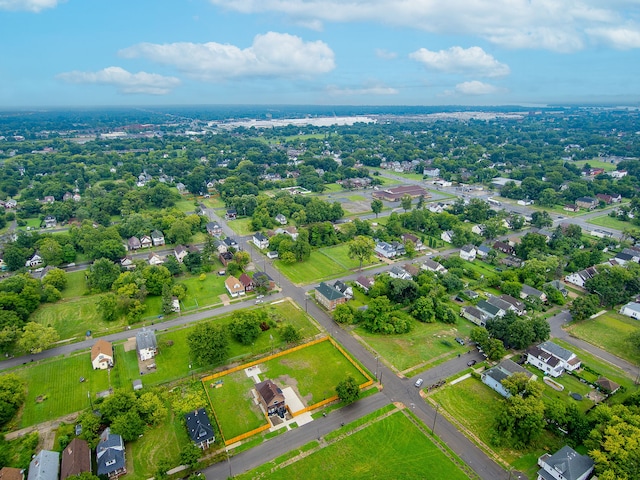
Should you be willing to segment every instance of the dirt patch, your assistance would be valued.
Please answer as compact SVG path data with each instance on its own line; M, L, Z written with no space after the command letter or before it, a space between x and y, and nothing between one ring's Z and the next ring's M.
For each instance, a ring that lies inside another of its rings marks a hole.
M229 296L226 294L221 294L223 295L219 295L219 298L223 304L223 306L227 306L230 305L231 302Z
M309 363L303 360L302 360L281 359L283 360L280 360L281 365L294 369L299 370L307 369L311 366L310 365Z
M126 352L132 351L136 350L136 337L132 337L127 339L125 343L123 345L125 353Z
M299 398L303 401L305 407L309 405L312 400L312 394L309 394L303 397L300 393L298 389L298 381L294 378L287 375L281 375L275 379L279 384L283 384L288 387L291 387Z

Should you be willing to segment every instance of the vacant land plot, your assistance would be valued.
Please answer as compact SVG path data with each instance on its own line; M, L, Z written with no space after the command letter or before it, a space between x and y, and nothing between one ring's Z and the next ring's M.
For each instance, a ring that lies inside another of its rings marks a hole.
M630 222L627 222L613 218L608 215L603 215L587 220L587 223L612 229L614 230L623 231L626 229L636 228L638 226Z
M176 203L174 208L186 214L193 213L197 207L194 203L194 197L181 197L183 198Z
M85 275L86 275L86 271L79 270L74 272L66 272L67 283L67 287L61 292L63 299L67 299L81 296L85 294L87 290Z
M416 322L412 331L406 334L390 335L372 334L360 327L356 328L357 335L377 353L385 359L399 371L403 371L417 366L431 363L444 358L450 358L457 354L466 352L469 347L464 347L455 342L455 337L467 338L474 324L460 318L456 325L449 325L438 322L429 324Z
M60 357L40 363L28 364L24 367L16 370L16 374L25 379L28 387L27 396L20 419L20 427L26 427L82 410L90 406L89 396L95 399L95 393L109 388L109 381L108 372L104 370L93 370L90 360L89 352L67 357Z
M428 478L454 480L469 478L400 411L374 422L362 430L346 436L280 469L276 469L266 476L272 480L298 478L304 478L309 480L333 478L366 479L385 479L389 478L418 479ZM255 472L248 472L238 478L247 479L258 478Z
M330 259L340 264L344 268L350 270L354 270L359 268L359 260L349 258L348 254L349 248L346 244L324 248L318 251ZM363 267L374 264L382 263L378 259L374 257L372 262L363 263Z
M451 416L469 432L480 440L486 447L490 448L494 422L500 411L500 402L502 397L479 380L472 377L453 385L448 386L433 394L434 400ZM548 451L554 451L562 446L559 439L545 433L536 445L524 451L514 451L507 448L492 448L495 453L515 468L524 472L530 478L535 478L535 473L538 468L536 463L539 456ZM478 414L478 405L482 405L482 414Z
M568 162L582 169L587 163L593 168L601 168L607 171L612 171L616 170L616 164L614 164L596 159L589 160L584 160Z
M228 440L266 424L267 420L259 407L255 404L252 392L254 381L244 373L244 369L223 377L217 388L211 388L207 385L210 399L216 414L217 419L224 438Z
M251 217L246 218L241 218L227 222L227 225L238 235L243 236L250 235L256 231L251 226Z
M569 327L570 333L575 336L599 347L617 356L635 364L640 363L640 356L630 346L626 339L632 333L640 329L640 322L630 318L613 312L609 312L594 319L589 319L575 324Z

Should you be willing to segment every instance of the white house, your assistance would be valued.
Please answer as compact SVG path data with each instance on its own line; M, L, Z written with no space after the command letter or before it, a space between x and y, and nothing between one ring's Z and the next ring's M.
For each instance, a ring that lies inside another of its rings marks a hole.
M276 215L275 219L278 223L282 225L286 225L287 224L287 220L284 214L279 214L277 215Z
M473 234L474 233L480 235L482 235L483 234L485 230L485 226L482 224L477 224L479 225L474 225L471 230Z
M260 232L258 232L253 235L252 240L255 245L260 249L263 250L268 248L269 246L269 239L264 235Z
M474 261L476 257L477 251L475 247L475 246L468 244L462 247L460 251L460 257L464 260L470 261Z
M392 278L408 280L412 279L412 275L403 268L397 265L393 266L389 272L389 274Z
M576 285L583 288L586 282L587 281L599 273L595 267L587 267L589 268L571 274L566 276L565 279L566 282Z
M394 258L397 254L396 250L391 244L381 241L377 241L375 247L375 252L379 255L383 256L386 258Z
M452 243L454 233L452 230L448 230L443 232L442 233L440 237L442 241L449 243Z
M438 262L431 259L426 259L424 263L419 267L423 270L444 274L448 272L448 271L443 265Z
M594 461L588 456L579 454L569 446L565 446L553 455L547 454L543 454L538 460L538 464L541 468L538 472L537 480L586 480L591 474L594 469Z
M560 376L565 370L572 371L580 367L581 363L580 359L572 352L549 341L536 346L530 347L527 351L527 362L551 376L556 377Z
M25 266L28 267L33 267L38 266L43 264L43 260L41 256L37 253L35 253L30 259L26 261Z
M94 369L106 369L113 366L113 349L111 343L102 339L98 339L92 347L91 352L91 359L92 365Z
M155 253L150 253L148 257L148 261L149 265L155 266L162 265L164 262L164 258L161 256L154 252Z
M635 319L640 320L640 303L636 302L630 302L622 307L620 311L621 314Z
M157 342L154 331L144 328L142 328L136 335L136 346L139 356L142 361L147 360L154 358L157 353Z

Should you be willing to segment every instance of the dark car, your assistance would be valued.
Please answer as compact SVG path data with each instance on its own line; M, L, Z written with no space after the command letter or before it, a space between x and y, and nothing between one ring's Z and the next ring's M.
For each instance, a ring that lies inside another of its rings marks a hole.
M473 366L477 363L476 360L471 360L466 364L469 366Z

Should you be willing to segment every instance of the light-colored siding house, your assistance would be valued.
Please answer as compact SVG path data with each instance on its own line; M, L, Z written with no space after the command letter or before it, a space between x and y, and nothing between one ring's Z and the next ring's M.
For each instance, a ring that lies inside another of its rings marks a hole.
M225 281L225 286L231 297L235 298L241 295L245 295L245 288L238 278L233 276L229 276Z
M547 454L543 454L538 460L538 464L541 468L538 472L537 480L584 480L588 479L594 469L594 461L588 456L579 454L569 446L565 446L553 455Z
M464 260L470 261L474 261L476 258L477 251L475 247L476 246L471 245L467 245L463 246L460 251L460 257Z
M640 303L636 302L630 302L622 307L620 311L621 314L635 319L640 320Z
M260 232L258 232L253 235L252 240L253 242L259 249L264 250L268 248L269 246L269 239L264 235Z
M580 367L581 363L580 359L572 352L549 341L539 345L530 347L527 351L527 362L537 368L554 377L560 376L565 370L569 371L573 371Z
M154 358L157 353L157 342L155 332L146 328L142 328L136 335L136 345L137 351L139 356L142 361L148 360Z
M525 369L509 359L506 359L496 366L488 370L484 371L481 375L481 381L504 397L507 398L511 396L502 384L502 381L515 373L525 373L531 381L534 376Z
M38 454L34 456L30 463L27 480L58 480L59 474L59 453L57 452L46 450L41 450Z
M91 352L91 359L92 365L94 369L106 369L113 366L113 349L111 343L102 339L98 339L92 347Z

